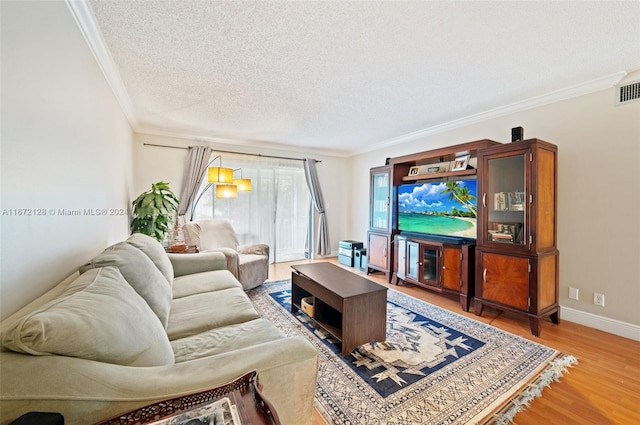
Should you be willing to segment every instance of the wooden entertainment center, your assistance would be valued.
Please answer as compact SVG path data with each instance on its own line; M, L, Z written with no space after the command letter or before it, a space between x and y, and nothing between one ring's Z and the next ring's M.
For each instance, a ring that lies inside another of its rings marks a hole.
M468 311L473 298L475 315L481 315L484 305L529 316L531 333L539 337L541 317L549 315L554 323L559 323L558 288L558 253L556 241L557 203L557 146L535 138L505 144L485 139L389 159L386 165L370 169L370 224L367 236L368 273L375 271L383 272L390 283L399 284L404 282L439 292L459 296L462 310ZM471 236L442 235L399 230L398 190L401 185L411 183L450 182L465 179L477 180L477 231Z

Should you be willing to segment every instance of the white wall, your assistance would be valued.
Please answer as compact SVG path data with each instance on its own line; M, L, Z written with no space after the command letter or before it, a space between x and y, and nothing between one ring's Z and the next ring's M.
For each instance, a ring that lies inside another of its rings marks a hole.
M71 274L82 264L110 244L128 237L128 217L113 209L127 210L132 194L132 131L64 2L14 2L2 1L1 5L2 69L1 189L0 316L5 317ZM63 215L62 210L79 211L79 215ZM31 209L20 213L15 209ZM98 215L90 215L90 208Z
M291 150L268 148L258 148L216 141L215 142L146 134L135 134L135 181L136 193L148 190L151 184L161 180L168 181L173 192L179 196L187 150L149 146L149 144L182 147L197 145L210 146L213 150L217 149L244 153L270 155L294 158L304 158L309 157L322 161L316 164L325 203L325 208L329 232L330 244L332 251L337 252L339 240L348 238L349 220L348 210L350 203L352 187L350 180L349 159L322 155L317 153L300 150Z
M614 107L614 88L590 94L471 125L373 152L357 155L353 161L353 186L365 188L368 183L368 168L384 164L385 157L392 157L485 138L501 142L510 142L510 128L518 126L524 127L525 138L538 138L558 145L559 170L558 199L558 248L560 252L560 302L563 308L561 315L574 321L587 322L595 315L596 319L609 318L614 326L631 324L630 332L640 337L640 311L638 307L640 299L640 223L638 215L640 208L640 102ZM364 238L367 231L367 213L368 193L355 191L351 204L351 220L353 237ZM593 305L593 292L605 293L605 308ZM569 286L580 288L580 301L568 300Z

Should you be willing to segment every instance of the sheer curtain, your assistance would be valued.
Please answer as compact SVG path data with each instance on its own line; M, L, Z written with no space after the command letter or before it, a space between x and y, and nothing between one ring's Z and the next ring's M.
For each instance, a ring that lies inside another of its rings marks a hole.
M224 218L229 220L237 234L241 244L266 243L270 245L270 262L293 261L309 257L308 236L308 229L310 217L310 197L305 178L305 174L302 161L231 154L223 154L221 166L235 169L234 178L250 178L252 182L252 192L239 192L237 198L231 199L215 198L214 188L210 188L201 198L196 207L193 220L212 218ZM206 176L200 190L207 186Z

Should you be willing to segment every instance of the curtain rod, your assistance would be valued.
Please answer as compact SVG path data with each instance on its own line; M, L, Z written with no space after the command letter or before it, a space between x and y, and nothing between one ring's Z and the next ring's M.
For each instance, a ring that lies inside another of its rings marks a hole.
M302 161L306 160L303 158L297 158L278 156L258 154L240 152L225 150L216 149L212 148L212 150L216 152L236 154L261 157L281 159L293 160ZM189 150L187 147L183 147L166 145L143 143L144 146L148 146L168 148ZM321 160L313 159L313 161L318 162L322 162Z

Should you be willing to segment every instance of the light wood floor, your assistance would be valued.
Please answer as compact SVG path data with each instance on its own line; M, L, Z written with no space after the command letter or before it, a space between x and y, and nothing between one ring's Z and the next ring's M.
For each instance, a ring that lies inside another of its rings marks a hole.
M473 313L473 302L470 313L463 312L457 297L453 298L417 287L389 285L381 273L373 273L368 276L371 280L436 305L490 324L501 329L575 356L579 362L560 381L545 389L542 396L533 401L528 409L518 414L514 421L519 425L561 424L566 425L599 425L616 424L625 425L640 424L640 342L635 341L563 320L557 326L545 319L541 325L541 336L537 338L530 334L528 319L509 313L500 312L486 307L481 318ZM311 262L314 260L303 260L295 262L271 265L269 280L289 279L291 275L290 265ZM326 425L320 416L314 411L313 425ZM365 273L353 268L340 266L355 273L365 275ZM338 264L336 257L321 260Z

